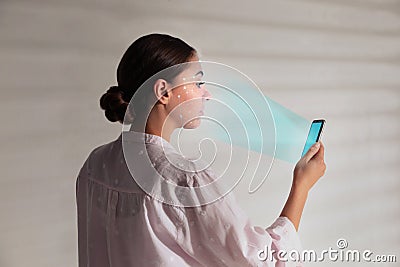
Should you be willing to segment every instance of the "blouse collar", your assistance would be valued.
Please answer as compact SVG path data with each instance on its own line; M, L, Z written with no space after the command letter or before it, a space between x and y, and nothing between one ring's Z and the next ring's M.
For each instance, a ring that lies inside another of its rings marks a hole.
M131 131L124 131L119 135L118 140L122 140L122 135L124 136L123 138L130 141L137 142L143 142L147 144L154 144L168 147L173 148L172 144L167 141L167 140L160 136L147 133Z

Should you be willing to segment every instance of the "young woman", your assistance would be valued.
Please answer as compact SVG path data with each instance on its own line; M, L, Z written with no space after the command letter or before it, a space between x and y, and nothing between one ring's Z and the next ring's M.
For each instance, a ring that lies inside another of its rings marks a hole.
M325 172L324 146L317 142L297 164L294 171L292 187L288 198L279 218L268 228L253 226L230 194L210 204L192 207L178 206L163 202L144 191L132 176L132 171L127 166L123 151L122 133L116 140L98 147L92 151L80 171L76 185L78 220L79 266L110 267L155 266L273 266L271 259L259 260L266 255L260 255L260 251L266 248L271 251L301 249L297 231L309 190ZM172 88L170 81L163 79L150 80L151 84L147 93L156 103L147 108L148 99L137 99L144 107L132 107L138 116L139 109L149 112L144 124L137 115L131 117L131 128L125 138L132 144L144 143L149 158L154 163L153 167L164 178L183 187L194 188L214 180L213 173L207 170L187 174L184 170L175 167L165 155L166 150L178 155L169 141L171 133L177 128L196 128L200 123L198 116L202 114L204 102L212 97L202 83L193 83ZM199 61L196 50L178 38L163 34L151 34L138 38L125 52L118 66L117 75L118 86L112 86L100 99L101 108L105 110L105 116L112 122L123 122L130 102L139 88L154 75L163 70L182 63ZM190 102L188 106L178 113L174 113L181 103ZM277 266L291 265L277 258ZM133 167L139 172L146 167L138 164ZM134 151L139 155L144 151ZM202 75L198 72L192 75Z

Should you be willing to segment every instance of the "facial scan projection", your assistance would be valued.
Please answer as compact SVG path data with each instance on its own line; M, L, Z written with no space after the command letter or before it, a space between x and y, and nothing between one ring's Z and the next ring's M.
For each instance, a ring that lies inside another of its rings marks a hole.
M151 196L165 203L178 206L191 207L211 203L226 195L239 183L244 176L249 178L248 189L250 193L258 189L266 180L276 154L282 159L291 162L299 156L304 143L301 139L306 136L309 122L268 99L247 76L235 69L223 64L212 62L195 61L177 65L163 70L146 81L138 90L129 104L124 120L122 137L125 160L132 177L141 188ZM147 120L158 119L152 117L152 110L159 108L162 103L167 116L162 122L162 136L171 136L169 141L162 139L162 148L147 143L143 134L140 142L131 137L146 132ZM259 153L255 168L248 169L250 151ZM280 132L285 137L280 139L281 149L277 149L277 136ZM176 177L171 178L171 169L178 170ZM270 156L266 159L261 160L261 154ZM278 126L274 117L281 118ZM153 153L148 153L150 149L160 150ZM157 155L152 158L148 155ZM293 137L289 132L298 137ZM294 156L289 154L294 151Z

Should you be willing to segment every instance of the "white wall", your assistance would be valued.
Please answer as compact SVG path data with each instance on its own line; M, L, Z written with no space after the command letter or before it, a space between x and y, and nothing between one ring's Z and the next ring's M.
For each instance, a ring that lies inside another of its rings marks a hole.
M0 266L77 266L75 191L75 178L88 153L96 146L116 138L120 131L120 125L108 124L99 108L98 99L109 86L115 84L115 70L120 58L128 45L140 35L151 32L166 32L184 39L200 51L204 59L222 62L237 68L251 77L268 96L306 118L325 117L327 122L324 139L328 169L325 176L312 191L305 209L300 231L304 248L320 250L335 246L337 238L346 238L351 249L371 249L377 254L396 254L400 258L400 161L400 2L396 0L265 1L243 2L202 0L198 1L171 0L167 1L54 1L2 0L0 4L0 72L1 98L0 165L2 174L0 190ZM293 165L277 161L270 179L256 195L239 197L241 203L257 225L268 225L278 214L288 193ZM312 266L325 266L329 263L319 263ZM380 266L400 266L395 263Z

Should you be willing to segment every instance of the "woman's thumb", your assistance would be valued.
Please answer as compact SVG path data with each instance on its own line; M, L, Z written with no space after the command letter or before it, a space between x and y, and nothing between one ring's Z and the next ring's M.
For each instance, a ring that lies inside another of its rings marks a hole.
M315 143L315 144L310 147L310 148L304 156L304 157L307 163L317 152L318 152L320 147L320 143L318 142Z

